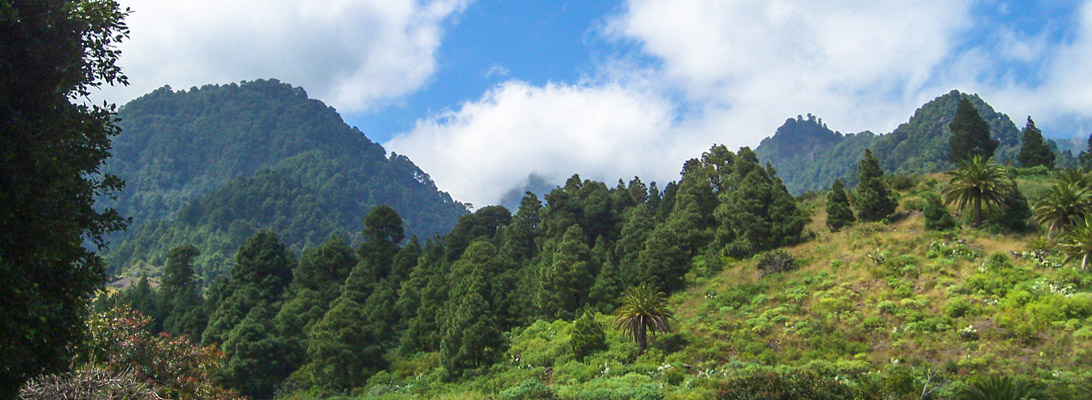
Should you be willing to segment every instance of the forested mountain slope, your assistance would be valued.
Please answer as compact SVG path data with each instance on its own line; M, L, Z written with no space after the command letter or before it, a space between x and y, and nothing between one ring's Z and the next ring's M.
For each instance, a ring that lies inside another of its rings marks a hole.
M116 272L141 260L159 265L169 248L184 242L199 245L202 263L210 271L221 271L242 242L259 229L276 229L295 250L321 242L333 231L357 232L367 211L378 205L389 205L402 213L408 232L425 236L445 233L467 209L436 188L430 177L404 156L393 154L388 158L383 148L343 122L334 109L307 97L303 89L273 80L261 80L239 84L209 85L180 92L164 87L128 103L120 111L122 133L114 140L114 155L106 168L128 182L114 205L122 214L134 218L128 233L115 237L113 245L104 253Z
M950 132L949 127L961 98L967 98L991 128L991 137L1001 142L994 155L1000 163L1012 163L1019 152L1021 141L1019 129L1007 115L998 112L977 95L968 95L954 90L927 103L914 112L912 117L889 134L877 135L867 131L856 134L842 134L831 130L814 116L790 118L771 137L765 138L755 150L760 160L773 164L791 192L796 194L827 188L839 177L851 187L856 183L855 165L866 148L871 149L887 173L916 174L949 170L952 166L947 157ZM1072 157L1061 156L1058 161L1060 166L1072 166Z

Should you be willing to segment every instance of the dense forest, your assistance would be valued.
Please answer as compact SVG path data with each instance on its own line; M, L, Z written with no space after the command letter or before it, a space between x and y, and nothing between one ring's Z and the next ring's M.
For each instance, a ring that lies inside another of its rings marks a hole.
M126 181L126 187L116 194L117 199L102 198L101 205L114 208L132 219L128 232L115 235L113 242L103 253L113 272L135 276L141 273L159 275L150 265L162 265L170 247L189 243L201 249L198 274L207 285L214 277L228 272L233 255L248 237L263 229L273 229L288 246L297 251L323 242L330 233L357 231L367 210L383 204L399 210L408 231L426 237L449 231L466 208L436 188L430 177L403 155L391 154L345 123L335 111L318 100L309 99L303 89L273 80L259 80L237 84L210 85L177 92L166 86L130 102L118 110L120 133L113 142L113 156L104 169Z
M950 170L956 165L948 159L950 130L949 125L955 117L956 105L963 99L967 99L988 124L991 136L1000 142L995 154L999 162L1019 164L1018 158L1023 139L1018 128L1008 116L998 112L977 95L967 95L954 90L927 103L918 109L907 122L900 125L891 133L878 135L869 131L853 134L844 134L830 130L822 120L812 115L790 118L770 137L763 140L755 150L760 160L770 163L778 170L790 191L795 194L828 188L837 178L850 185L856 185L855 161L866 148L872 150L885 170L897 174L912 175ZM1058 152L1058 146L1048 139L1047 144L1057 153L1059 167L1073 168L1078 164L1075 155L1067 151Z
M777 140L835 146L851 165L821 173L785 166L785 176L832 181L795 197L772 163L763 164L757 152L718 145L682 164L678 179L661 186L636 177L610 185L575 175L542 197L526 192L515 210L492 205L472 211L441 192L406 157L386 153L301 90L272 80L152 93L121 109L131 125L117 125L113 108L75 103L95 87L123 82L114 45L128 35L124 11L114 1L3 3L0 30L20 43L35 40L49 44L31 48L0 46L0 115L0 271L7 281L0 288L0 398L159 399L477 398L484 399L1089 399L1092 391L1092 137L1078 156L1057 153L1029 116L1022 131L975 97L952 92L922 108L910 122L889 135L840 135L815 118L789 120ZM108 265L92 250L100 250L139 279L121 290L103 287ZM128 192L119 192L126 177L133 179Z

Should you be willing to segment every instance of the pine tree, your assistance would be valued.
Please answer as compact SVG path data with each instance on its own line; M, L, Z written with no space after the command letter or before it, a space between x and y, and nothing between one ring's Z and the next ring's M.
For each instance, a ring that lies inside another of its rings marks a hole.
M1055 155L1047 145L1042 136L1041 131L1035 126L1034 122L1029 115L1026 125L1023 130L1022 145L1019 153L1018 160L1022 167L1046 166L1049 169L1053 169L1055 162Z
M574 224L567 229L561 241L557 246L548 265L544 265L540 276L541 286L538 295L538 307L542 316L549 318L571 319L579 308L585 304L590 287L594 282L597 269L591 258L590 250L585 242L584 233L580 226Z
M990 138L991 131L988 124L980 115L969 100L963 97L957 108L956 114L949 126L951 133L949 141L949 159L954 165L970 159L974 155L980 155L987 158L992 157L999 141Z
M897 205L883 181L883 172L877 159L872 155L871 151L866 149L863 157L858 166L859 183L858 183L856 204L858 218L863 221L879 221L892 214L895 210Z
M351 296L340 296L334 303L331 308L321 320L313 326L307 351L316 384L320 386L340 390L347 390L363 385L371 375L385 368L387 363L383 356L384 350L370 328L362 305L353 300Z
M570 342L570 347L575 358L579 361L583 361L584 357L593 354L594 352L607 349L604 330L595 320L591 313L585 311L582 316L573 322L572 335Z
M828 197L826 212L827 212L827 218L826 225L833 231L837 231L844 227L854 223L856 219L851 208L842 183L840 179L836 179L832 185L830 194Z
M224 342L223 350L227 360L221 372L222 378L225 384L252 398L263 399L272 398L276 387L291 371L285 358L284 343L273 326L273 309L266 304L262 304L251 309L248 314L231 332L228 340Z
M454 296L446 308L445 317L442 323L442 336L440 348L440 356L442 364L450 375L457 376L474 369L490 365L498 359L503 350L504 337L486 301L473 287L460 290L466 295Z
M393 259L400 249L399 245L404 239L403 221L393 208L386 206L379 206L372 209L365 218L363 231L361 233L364 238L364 243L359 247L358 252L359 257L368 267L372 276L372 281L377 282L389 274Z

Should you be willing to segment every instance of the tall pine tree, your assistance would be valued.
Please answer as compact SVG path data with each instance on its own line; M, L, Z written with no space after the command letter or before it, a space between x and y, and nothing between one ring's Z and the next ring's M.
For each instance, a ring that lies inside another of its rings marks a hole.
M970 159L974 155L980 155L986 158L991 157L999 144L997 140L991 139L989 125L980 115L969 100L963 98L957 107L956 115L949 126L951 133L949 141L949 159L954 165Z
M840 179L836 179L832 185L828 200L826 209L827 215L826 225L833 231L837 231L844 227L852 224L856 219L851 208L842 183Z
M858 166L858 175L859 179L856 201L858 218L863 221L879 221L890 215L895 211L897 204L883 181L883 171L870 150L866 149L865 153Z
M1035 124L1029 115L1026 125L1023 130L1022 145L1018 157L1018 161L1022 167L1046 166L1049 169L1053 169L1055 162L1055 155L1047 145L1040 131Z

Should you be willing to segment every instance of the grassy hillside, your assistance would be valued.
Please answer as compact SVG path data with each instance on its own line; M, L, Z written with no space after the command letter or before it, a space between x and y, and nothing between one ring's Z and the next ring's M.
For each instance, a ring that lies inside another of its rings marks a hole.
M354 398L478 398L671 399L712 398L743 377L762 372L819 375L875 398L919 398L923 390L935 389L931 398L949 398L975 380L988 375L1020 376L1035 382L1054 398L1080 398L1092 375L1092 275L1065 264L1036 233L997 233L967 228L944 232L926 231L917 196L924 192L944 190L945 177L935 174L918 178L900 193L900 209L891 223L858 224L836 233L825 228L824 195L804 200L802 207L812 212L811 239L783 250L795 258L797 269L763 276L758 267L764 255L742 260L696 257L685 288L668 299L676 315L673 332L657 337L647 352L638 357L636 346L615 329L611 315L597 314L596 321L605 332L606 348L578 361L570 348L573 322L543 320L508 333L510 345L505 358L486 375L457 383L446 383L436 354L417 355L409 360L392 354L392 368L373 376ZM1029 170L1018 174L1021 187L1031 195L1045 185L1042 171ZM317 393L298 393L287 398L313 398Z

